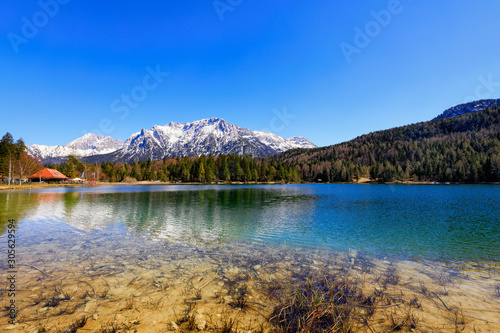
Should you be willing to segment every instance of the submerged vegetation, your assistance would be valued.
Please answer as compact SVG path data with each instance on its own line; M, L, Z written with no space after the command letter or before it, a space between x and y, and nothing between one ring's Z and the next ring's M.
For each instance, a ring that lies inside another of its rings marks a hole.
M280 246L266 248L245 243L205 246L190 243L150 242L132 235L112 235L103 229L99 234L62 230L37 231L37 238L27 238L24 247L30 254L21 267L19 282L23 287L18 296L21 311L17 319L19 331L36 332L206 332L226 333L351 332L419 332L430 331L453 332L486 327L495 331L500 323L489 310L498 304L498 298L485 299L481 295L496 289L496 283L479 278L461 276L462 272L449 267L427 266L426 264L382 261L356 253L304 252ZM1 316L0 326L7 322L7 316ZM6 290L1 288L0 295L5 295ZM446 295L440 291L447 287Z
M340 279L334 276L325 277L315 281L311 278L300 284L292 294L281 298L279 304L275 306L271 316L271 321L275 326L277 332L353 332L353 319L360 319L356 310L359 307L367 307L364 313L368 318L373 315L375 307L375 298L372 296L365 296L357 283L350 281L348 278Z

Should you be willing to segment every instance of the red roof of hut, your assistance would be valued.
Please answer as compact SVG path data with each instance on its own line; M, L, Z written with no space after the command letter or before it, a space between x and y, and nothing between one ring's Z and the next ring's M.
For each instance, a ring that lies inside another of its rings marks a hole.
M60 172L54 169L52 169L46 168L41 171L41 179L44 180L62 180L67 179L69 178ZM35 178L39 179L40 177L40 172L38 172L28 177L31 178Z

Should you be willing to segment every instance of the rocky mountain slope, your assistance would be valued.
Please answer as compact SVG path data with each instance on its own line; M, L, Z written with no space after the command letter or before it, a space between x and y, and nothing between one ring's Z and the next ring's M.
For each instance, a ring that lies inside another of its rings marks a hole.
M35 144L27 147L28 154L42 159L46 163L50 163L50 164L63 162L68 155L73 155L81 158L84 157L110 153L123 147L124 143L122 140L104 136L99 134L91 134L89 133L63 146L63 145L52 146Z
M499 105L500 105L500 99L484 99L486 100L481 100L463 104L461 104L446 110L440 115L433 119L433 120L453 117L471 112L480 111L485 109L489 107L493 107Z
M172 122L164 126L155 126L150 130L143 129L139 132L133 134L127 139L123 148L109 154L98 156L94 156L84 159L89 162L110 161L120 161L127 162L151 159L156 160L166 157L175 157L228 154L236 154L241 156L244 154L256 156L273 155L294 148L312 148L316 146L306 139L298 137L285 139L275 134L262 131L254 131L231 124L220 118L210 118L183 124Z
M45 163L61 163L69 154L79 156L82 160L93 163L107 161L116 161L127 162L151 159L156 160L166 157L230 154L260 156L277 154L295 148L313 148L317 146L301 136L285 139L275 134L262 131L254 131L231 124L220 118L210 118L183 124L172 122L164 126L155 126L149 130L144 129L131 135L125 142L121 140L94 134L88 134L63 146L51 146L33 145L28 148L28 153L43 159Z

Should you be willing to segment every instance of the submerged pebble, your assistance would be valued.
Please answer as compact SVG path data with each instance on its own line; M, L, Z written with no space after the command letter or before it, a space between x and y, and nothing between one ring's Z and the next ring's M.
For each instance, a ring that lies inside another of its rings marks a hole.
M177 331L179 329L178 325L174 322L170 322L167 327L169 331Z

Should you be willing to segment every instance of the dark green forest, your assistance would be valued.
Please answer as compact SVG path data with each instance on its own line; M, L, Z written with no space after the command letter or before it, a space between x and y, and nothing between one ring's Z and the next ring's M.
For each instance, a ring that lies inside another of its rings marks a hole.
M498 106L481 111L468 113L460 116L424 122L363 135L351 141L323 148L291 150L274 157L288 165L301 167L301 179L311 181L319 179L334 182L355 181L360 175L383 182L398 181L478 182L500 182L500 110Z
M174 158L157 161L144 161L128 163L106 163L91 165L79 161L74 157L70 156L66 162L60 165L47 165L47 167L54 168L71 177L78 176L86 170L85 174L89 175L95 172L97 179L115 182L151 181L176 182L198 182L205 183L222 181L223 182L301 182L300 172L282 162L273 160L268 161L262 158L253 158L246 155L242 157L233 154L227 155Z
M446 182L500 182L500 107L494 107L481 111L468 113L460 116L430 121L376 132L361 136L348 142L321 148L291 150L278 155L261 158L247 156L229 155L171 158L158 161L146 161L127 163L114 163L90 164L82 162L70 155L64 164L46 166L60 171L69 177L81 176L84 171L89 179L91 174L100 181L122 182L147 181L182 182L355 182L362 178L369 178L374 181L385 182L404 181L427 182L431 181ZM6 156L0 156L0 160L6 160Z

